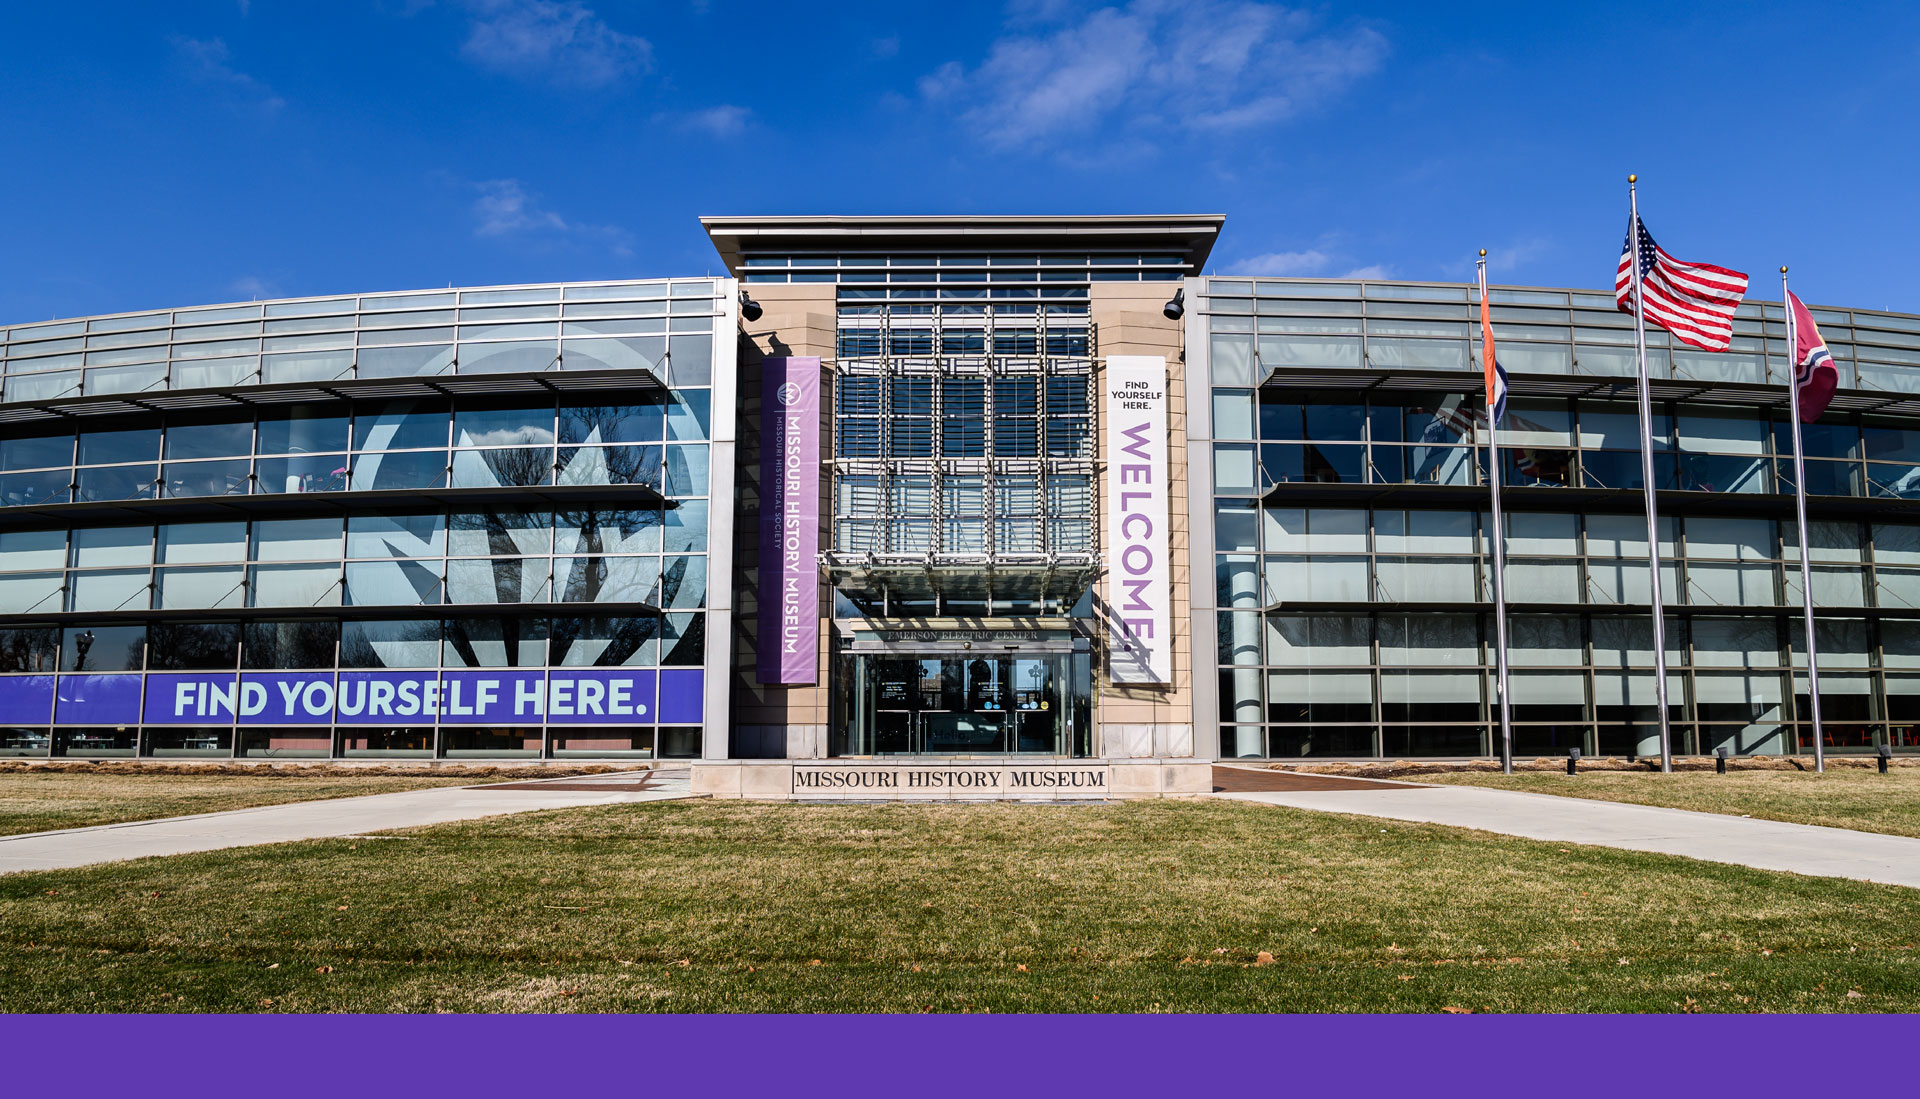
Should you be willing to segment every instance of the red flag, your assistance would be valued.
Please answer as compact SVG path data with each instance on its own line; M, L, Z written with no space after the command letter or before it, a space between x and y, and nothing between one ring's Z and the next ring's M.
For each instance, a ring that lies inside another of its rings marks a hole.
M1826 409L1837 386L1837 368L1808 310L1796 295L1789 291L1787 297L1793 320L1795 335L1793 354L1795 371L1794 384L1798 391L1799 415L1803 422L1814 423Z

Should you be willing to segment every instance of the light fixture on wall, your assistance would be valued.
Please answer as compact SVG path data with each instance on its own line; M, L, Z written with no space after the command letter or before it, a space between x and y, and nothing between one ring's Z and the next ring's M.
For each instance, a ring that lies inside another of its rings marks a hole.
M739 298L742 317L749 322L758 321L764 312L761 305L753 300L743 288Z
M1164 315L1171 320L1180 320L1184 313L1184 288L1177 290L1175 296L1166 303L1163 309Z

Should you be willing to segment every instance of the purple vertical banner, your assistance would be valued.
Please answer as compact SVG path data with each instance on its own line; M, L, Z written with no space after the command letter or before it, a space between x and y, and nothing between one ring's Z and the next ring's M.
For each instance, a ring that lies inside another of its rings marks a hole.
M818 551L820 452L820 359L816 357L777 357L764 360L762 371L761 438L761 498L758 569L758 682L764 685L810 685L818 683Z

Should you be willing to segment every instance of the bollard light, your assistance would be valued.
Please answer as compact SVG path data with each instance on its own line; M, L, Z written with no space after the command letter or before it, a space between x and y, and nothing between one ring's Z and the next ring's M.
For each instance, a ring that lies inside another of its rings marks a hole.
M1727 763L1730 751L1727 747L1722 746L1715 749L1716 765L1716 772L1720 774L1727 774Z
M1577 774L1577 765L1582 756L1582 750L1577 747L1568 749L1567 768L1566 773L1571 776Z
M1877 759L1877 766L1879 774L1887 774L1889 770L1890 759L1892 754L1891 744L1881 743L1876 747Z

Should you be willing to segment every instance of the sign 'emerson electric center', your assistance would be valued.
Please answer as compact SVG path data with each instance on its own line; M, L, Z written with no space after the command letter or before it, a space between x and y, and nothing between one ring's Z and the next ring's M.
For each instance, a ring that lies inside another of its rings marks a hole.
M1478 292L1465 284L1201 276L1224 220L1213 216L720 218L704 222L729 277L427 290L196 307L0 327L0 755L27 757L693 759L695 789L728 796L1130 796L1206 790L1214 759L1477 757L1495 754L1487 477L1503 477L1513 745L1517 754L1655 755L1658 735L1633 321L1606 291L1493 287L1488 301L1512 391L1497 471L1489 469L1478 371ZM1728 353L1698 353L1649 331L1671 733L1676 754L1811 751L1780 306L1742 304ZM1920 677L1920 316L1827 306L1813 311L1841 373L1831 410L1805 434L1824 747L1831 752L1915 749Z

